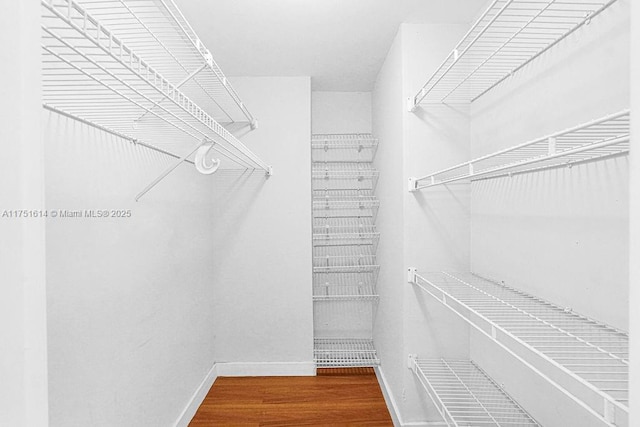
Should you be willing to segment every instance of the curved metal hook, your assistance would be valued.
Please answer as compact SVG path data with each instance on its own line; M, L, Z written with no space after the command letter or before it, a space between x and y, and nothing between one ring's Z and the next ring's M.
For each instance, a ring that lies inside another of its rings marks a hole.
M196 168L199 172L203 174L208 175L215 173L218 169L220 165L220 159L211 159L212 161L209 165L207 162L207 155L212 149L215 143L207 143L199 147L196 153L194 163Z

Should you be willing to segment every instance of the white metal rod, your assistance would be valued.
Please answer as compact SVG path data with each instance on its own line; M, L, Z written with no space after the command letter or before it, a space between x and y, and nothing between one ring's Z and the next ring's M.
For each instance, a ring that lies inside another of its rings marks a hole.
M191 43L202 56L208 66L239 108L251 123L255 123L255 119L253 116L241 100L239 96L233 88L228 82L222 71L215 62L208 49L204 47L198 37L197 41L193 40L182 24L187 26L191 33L197 37L197 35L173 0L160 0L165 9L178 25L181 30L187 37ZM167 5L169 2L176 12L175 15ZM204 49L209 58L201 51ZM177 20L176 13L181 19L182 20ZM211 64L208 63L207 59L211 60ZM200 42L200 46L198 46L198 42Z
M608 121L615 120L619 118L630 114L630 110L627 109L622 111L599 118L549 135L539 138L502 150L468 161L420 178L417 178L418 181L426 179L434 175L437 175L467 166L471 163L475 163L517 150L542 142L551 138L558 138L577 131L586 130L590 127L601 124ZM624 130L628 130L628 126L624 126Z
M175 86L177 88L179 88L190 80L206 67L206 65L202 65L201 67L195 70ZM149 110L151 110L156 106L160 104L163 100L167 98L167 94L163 94L161 98L157 101L155 102L153 106L149 107ZM134 118L134 122L137 122L144 118L147 114L146 110L139 118L135 119Z
M136 202L163 179L179 166L190 156L194 153L202 146L208 143L207 139L200 142L193 150L184 156L179 159L176 163L168 168L159 176L155 179L136 196L135 199Z
M587 145L557 153L553 155L533 158L525 161L509 164L495 168L489 169L474 173L437 182L435 185L441 185L465 179L468 179L489 174L496 173L512 168L526 166L530 164L551 160L576 154L625 142L631 140L629 135L617 138L616 138L599 143ZM417 185L416 188L419 189L430 187L431 183L427 185L421 186Z

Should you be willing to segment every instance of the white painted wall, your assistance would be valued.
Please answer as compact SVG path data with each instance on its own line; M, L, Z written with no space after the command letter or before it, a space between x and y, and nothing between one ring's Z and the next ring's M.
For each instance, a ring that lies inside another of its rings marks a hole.
M411 176L419 176L452 162L465 160L469 156L468 135L468 112L456 108L421 110L415 115L406 110L406 98L416 92L466 29L464 25L421 25L403 24L376 82L373 107L374 134L380 139L376 165L380 170L378 189L381 205L378 220L381 239L378 251L381 268L379 283L381 298L376 327L376 343L390 391L400 410L402 422L440 421L439 416L412 373L407 368L407 355L412 352L422 357L468 358L468 327L435 301L407 283L407 267L417 267L419 271L462 270L469 269L469 186L458 186L450 190L408 194L407 180Z
M235 362L247 365L238 367L237 374L253 364L267 363L285 363L291 366L290 374L313 375L312 260L310 117L310 79L306 77L249 77L232 79L233 85L259 121L259 129L241 138L249 148L274 166L274 175L266 181L261 177L233 176L215 183L213 189L212 243L214 250L212 286L215 294L210 306L214 324L209 332L215 343L215 359L219 362ZM278 374L266 367L261 371L263 375Z
M377 253L377 260L380 266L377 289L380 296L374 328L374 344L381 362L380 366L386 379L389 393L398 406L402 402L404 367L403 307L404 303L403 290L406 280L406 274L404 270L403 193L402 112L402 41L401 33L397 34L384 63L377 77L372 96L373 134L380 141L374 165L380 172L376 193L380 201L380 206L376 222L380 237Z
M181 166L137 203L133 197L176 159L131 144L53 113L44 112L48 209L131 209L131 218L107 219L64 218L48 219L47 242L51 426L169 425L174 422L214 362L213 314L211 308L214 299L213 276L215 254L212 240L214 223L211 214L217 202L211 192L220 176L203 176L187 165Z
M503 280L508 284L624 330L628 330L629 212L629 158L618 158L575 166L477 182L472 185L472 270L487 277ZM621 0L545 54L472 104L471 129L472 157L476 157L610 114L629 107L629 1ZM474 332L471 342L471 357L545 426L602 425L548 383L541 380L486 338Z
M371 92L312 92L311 100L312 104L312 134L367 133L372 133L372 103Z
M409 177L421 176L467 159L469 155L469 120L467 106L423 106L414 113L407 111L406 102L403 110L404 186L403 190L404 200L405 267L416 267L418 272L445 271L464 271L469 269L470 210L469 201L469 185L462 184L409 193L407 185ZM469 355L469 333L467 324L455 317L449 310L414 286L405 284L405 354L414 353L420 357L433 358L467 359ZM403 91L405 99L414 96L467 29L468 25L422 25L402 24L403 48ZM411 371L404 369L407 402L402 416L407 421L433 421L442 421Z
M473 183L473 208L472 267L475 272L492 277L624 330L628 330L628 312L624 308L628 297L628 159L624 157L584 165ZM521 71L472 104L472 157L476 157L610 114L629 107L629 0L621 0Z
M45 223L43 218L9 218L1 216L3 211L25 209L44 210L44 147L40 133L39 111L41 107L40 74L40 36L39 19L40 7L37 2L12 2L3 6L4 10L0 17L0 39L7 42L0 52L0 77L3 83L0 89L0 137L3 153L0 159L0 280L2 292L0 296L0 425L21 427L46 426L48 417L47 386L45 240Z
M50 209L132 209L132 218L108 219L49 218L47 244L51 418L51 426L172 425L215 362L306 362L307 372L312 356L311 327L311 224L299 218L310 218L309 159L309 78L238 80L237 90L261 120L261 127L243 140L275 168L275 175L267 181L264 174L223 170L211 176L200 175L189 165L183 165L135 204L132 197L174 160L52 113L45 113L47 202ZM246 365L224 371L229 374L246 373Z
M636 77L631 82L631 90L630 94L632 112L636 115L632 119L632 147L630 157L630 248L629 256L630 262L630 271L629 282L630 294L629 298L631 351L630 372L630 425L636 425L640 423L640 311L636 308L640 306L640 289L637 285L640 281L640 222L640 122L637 118L637 113L640 109L640 83ZM638 76L640 72L640 5L634 1L631 6L631 47L630 51L631 57L631 76Z

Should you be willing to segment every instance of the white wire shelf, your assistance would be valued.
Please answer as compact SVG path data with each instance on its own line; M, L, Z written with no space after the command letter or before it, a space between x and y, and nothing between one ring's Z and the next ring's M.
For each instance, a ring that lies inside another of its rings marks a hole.
M373 191L376 187L379 175L378 171L374 169L370 163L357 163L349 162L339 163L335 162L331 163L320 163L314 162L312 170L312 187L314 191L341 190L368 190Z
M360 196L345 198L327 195L324 197L317 197L313 199L313 218L370 218L375 221L379 207L379 202L374 196Z
M540 426L533 418L481 369L473 361L467 361L436 359L421 359L413 358L411 365L412 370L448 426Z
M154 55L153 46L143 43L136 43L136 48L129 46L105 24L89 13L74 0L42 0L43 102L46 108L87 123L127 139L178 157L186 155L205 140L214 142L213 150L237 164L250 169L261 169L270 174L270 167L265 163L166 77L151 65L150 60L157 61L165 54ZM119 8L111 10L110 5L117 2L108 1L102 8L97 1L88 4L113 18L120 16L121 8L129 6L134 2L121 3ZM152 58L147 58L137 52L137 47ZM175 31L175 27L167 26L167 32ZM122 34L132 34L121 29ZM159 2L166 6L169 2Z
M376 230L372 218L314 218L313 235L313 242L314 246L339 246L368 245L373 246L375 251L379 240L380 235Z
M370 134L316 134L312 136L312 159L316 162L372 162L375 157L379 141Z
M379 297L373 284L351 285L338 285L327 283L328 284L314 285L313 288L313 297L314 301L329 301L352 300L377 301Z
M371 339L357 339L314 338L314 354L315 362L317 367L373 367L379 365L379 360Z
M246 122L255 124L255 119L246 107L220 68L213 59L211 52L204 46L173 0L77 0L81 6L125 44L130 47L156 70L202 108L219 123L227 123ZM55 0L56 4L64 1Z
M471 102L481 96L582 26L613 3L616 0L578 0L566 1L544 0L494 0L484 13L458 43L420 90L410 101L409 108L413 110L418 104L425 102Z
M463 180L473 181L507 176L562 166L570 167L577 164L628 154L630 145L630 112L626 110L608 116L500 151L418 178L410 178L409 189L413 191Z
M374 197L374 193L373 189L362 188L342 189L325 189L327 188L320 189L314 188L312 193L314 200L324 199L328 198L343 199L353 199L351 200L359 199L363 197Z
M378 269L354 271L346 271L348 272L327 270L321 271L314 271L313 276L313 283L314 289L320 289L324 287L334 287L338 286L353 287L370 287L374 289L377 282L377 277Z
M537 372L557 387L549 378L548 373L553 372L553 378L562 378L563 384L568 384L572 392L566 394L576 399L593 415L617 425L625 425L628 417L628 334L611 327L501 283L492 282L469 273L441 273L410 274L410 281L445 305L475 328L482 332L514 355L519 354L514 348L523 349L546 363L545 372ZM561 390L567 391L566 386L560 386Z

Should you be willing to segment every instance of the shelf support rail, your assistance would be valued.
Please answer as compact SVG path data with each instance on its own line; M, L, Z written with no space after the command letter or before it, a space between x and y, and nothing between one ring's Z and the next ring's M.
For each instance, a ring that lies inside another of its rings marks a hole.
M554 387L605 425L615 427L615 407L628 414L629 408L615 400L572 372L532 346L489 319L474 309L465 304L430 281L416 273L414 281L410 282L421 290L434 298L471 326L502 348ZM498 331L547 362L601 398L602 404L601 410L597 411L526 360L501 340L498 335ZM490 326L491 332L486 331L474 322L465 314L451 304L451 301L477 317Z
M536 139L465 162L419 178L411 177L409 184L409 192L437 185L442 185L458 181L496 173L510 169L581 153L630 141L628 125L626 125L626 134L608 138L599 142L587 144L563 151L557 152L557 139L562 136L629 115L629 110L622 111L540 138ZM475 171L474 164L532 146L544 142L548 143L547 155L534 157L479 171ZM437 176L459 169L467 169L467 173L440 181L437 180Z

